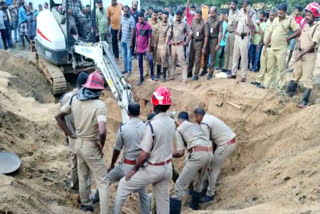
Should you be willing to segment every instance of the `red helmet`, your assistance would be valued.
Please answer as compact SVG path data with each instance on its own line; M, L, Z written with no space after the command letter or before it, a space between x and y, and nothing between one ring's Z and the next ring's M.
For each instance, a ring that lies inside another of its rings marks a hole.
M167 88L163 86L159 86L153 93L151 100L154 107L158 106L159 105L171 105L172 103L171 94L168 88Z
M314 18L316 18L320 17L320 7L318 3L314 2L313 2L309 4L308 4L305 9L307 11L311 12Z
M83 85L82 86L89 89L94 89L103 90L104 88L104 80L101 74L97 71L94 72L89 75L87 80L85 84Z

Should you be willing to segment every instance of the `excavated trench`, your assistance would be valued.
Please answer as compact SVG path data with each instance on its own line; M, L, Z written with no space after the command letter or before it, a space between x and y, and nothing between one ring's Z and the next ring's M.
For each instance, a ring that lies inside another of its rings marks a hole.
M236 130L238 148L235 154L227 161L221 173L217 190L217 197L214 203L202 205L202 209L206 209L214 213L266 213L305 213L303 212L316 213L320 196L320 188L317 182L320 178L317 166L320 160L319 154L320 148L318 144L320 121L316 116L320 114L320 105L314 105L304 110L296 109L293 101L272 93L248 119L241 124L239 122L248 115L265 94L265 90L259 90L248 84L240 84L234 81L226 80L201 81L197 83L192 82L184 84L177 80L164 83L171 90L173 102L170 111L187 111L191 113L193 109L199 106L203 107L210 113L222 119L231 127ZM10 176L0 176L0 208L0 212L25 213L80 213L76 192L69 190L68 185L69 168L68 155L68 149L64 142L64 136L57 126L53 117L58 108L57 99L51 95L49 86L44 76L32 63L4 52L0 52L0 93L0 149L17 153L22 158L22 166L19 171ZM116 133L121 121L120 110L110 91L105 91L101 98L106 103L108 110L108 136L105 148L105 160L110 163ZM152 111L150 100L153 90L161 83L156 83L146 80L142 87L135 87L138 77L137 71L128 81L132 84L135 100L140 103L142 111L142 119L146 119L147 115ZM138 213L139 207L137 195L132 195L127 200L124 209L124 213ZM180 172L184 164L184 158L174 160L175 166ZM117 184L111 186L112 202L115 195ZM67 77L71 82L75 83L75 76ZM134 70L137 70L137 64L134 60ZM190 212L188 208L184 206L184 212ZM6 71L12 76L7 78Z

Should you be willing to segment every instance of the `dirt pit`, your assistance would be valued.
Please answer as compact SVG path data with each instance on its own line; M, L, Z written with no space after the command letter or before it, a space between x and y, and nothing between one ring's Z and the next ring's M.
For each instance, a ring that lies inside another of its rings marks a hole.
M232 80L217 80L207 81L203 78L198 82L190 82L183 84L179 79L161 84L171 89L174 104L169 110L178 112L184 110L191 113L194 108L200 106L223 120L236 131L238 148L235 154L225 164L220 177L215 202L202 205L203 213L230 214L255 213L293 213L320 213L320 187L318 183L320 176L318 166L320 159L319 133L320 121L317 117L320 113L320 105L315 105L299 111L295 106L296 100L300 100L301 94L292 100L272 92L248 120L239 125L240 121L247 116L268 91L259 89L247 83L242 83ZM58 107L50 93L49 87L44 77L32 63L3 52L0 52L0 59L0 99L0 149L17 153L22 158L22 168L11 176L0 176L0 212L25 213L80 213L76 192L69 190L69 172L68 149L63 135L53 118ZM120 110L110 92L106 91L102 97L108 108L108 138L105 148L105 159L109 165L113 148L115 136L121 120ZM145 119L152 110L150 99L153 90L160 84L146 80L141 87L136 87L138 76L137 61L134 60L134 74L127 81L132 84L135 100L142 105L142 118ZM139 213L137 195L128 197L124 209L124 213ZM175 166L180 172L184 164L184 158L174 160ZM117 184L111 186L112 202L115 195ZM194 212L184 206L184 213ZM254 79L251 73L249 79Z

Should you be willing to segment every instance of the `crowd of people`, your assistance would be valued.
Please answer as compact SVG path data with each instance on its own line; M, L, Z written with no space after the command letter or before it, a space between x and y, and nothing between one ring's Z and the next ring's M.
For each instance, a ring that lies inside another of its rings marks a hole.
M8 50L8 48L13 48L17 44L21 42L23 50L26 47L25 42L26 40L30 45L30 40L34 39L36 35L37 23L36 19L40 11L48 9L48 3L45 2L43 5L39 4L38 9L34 9L32 1L27 4L22 0L21 1L15 0L12 4L8 5L5 1L0 1L0 28L1 34L0 49Z
M139 192L141 213L176 214L181 213L182 201L187 193L191 195L190 208L198 211L200 203L212 202L216 195L216 186L223 163L236 149L236 134L222 121L216 117L207 113L203 108L196 108L192 113L195 122L190 122L189 113L184 111L180 112L176 121L167 113L173 102L169 89L160 85L153 93L151 99L154 113L149 115L146 122L140 120L140 104L131 102L128 106L129 121L119 127L110 166L106 166L103 151L107 135L106 126L107 111L106 106L99 98L104 87L104 79L98 71L89 74L79 73L77 88L63 97L60 110L56 116L56 120L64 132L72 151L72 188L78 185L82 211L93 211L93 203L100 200L100 214L109 213L109 187L112 183L119 182L113 208L113 213L120 213L126 198L132 193ZM124 61L124 73L132 74L132 60L136 54L139 64L140 76L139 87L144 81L144 59L147 63L148 72L152 81L166 81L168 76L176 78L176 66L182 67L182 80L199 81L199 76L207 75L207 80L211 80L218 69L226 73L228 79L236 79L238 70L242 71L240 82L247 82L247 71L257 72L256 80L251 83L260 88L271 88L284 89L286 66L293 67L293 76L285 92L291 97L295 94L299 81L303 80L305 90L303 98L298 107L307 107L313 83L312 75L316 59L317 46L320 40L320 30L317 20L320 16L320 6L316 3L309 3L304 10L297 6L293 16L288 15L288 7L285 2L268 11L254 11L249 0L243 0L239 10L237 0L231 0L229 11L223 10L218 15L218 7L212 6L205 22L201 10L187 2L187 7L179 9L172 15L168 7L163 11L150 8L146 11L137 11L137 2L133 1L132 8L113 1L105 12L102 2L98 0L96 13L97 29L100 40L105 41L110 35L114 57L119 61L119 41ZM172 163L172 158L180 158L184 156L188 150L188 157L181 173L177 172ZM97 191L91 195L91 172L97 184ZM148 184L152 184L152 203L147 193ZM169 194L171 179L175 184L173 194ZM116 165L122 149L123 159ZM71 0L75 4L78 0ZM71 14L76 10L72 9Z
M240 82L246 82L248 71L257 72L256 80L251 83L262 89L276 88L281 92L285 90L287 71L294 70L293 77L286 94L292 96L291 90L302 80L306 89L303 99L298 107L302 108L307 107L312 87L312 71L298 71L298 67L310 53L302 52L308 47L300 47L308 39L302 40L302 32L313 29L311 37L315 37L310 43L313 47L312 52L316 52L318 30L319 7L318 3L311 3L304 9L299 6L293 11L292 16L288 14L288 4L282 3L278 6L265 11L263 10L257 11L252 8L250 0L243 0L240 9L237 0L231 0L229 9L218 10L216 6L211 7L207 18L204 20L202 10L191 5L189 0L186 7L178 8L173 15L168 7L158 10L151 7L137 11L137 2L133 2L132 7L122 5L113 0L106 13L107 19L104 23L100 22L98 30L102 39L109 34L112 39L112 47L115 58L119 60L119 40L121 45L124 63L124 73L132 74L132 58L138 57L140 76L139 86L144 83L145 74L143 63L147 62L147 72L153 81L173 79L177 76L176 67L181 67L183 80L190 78L194 81L198 81L200 76L207 75L207 80L212 80L215 71L225 72L228 79L236 79L238 71L240 71ZM99 12L103 12L102 2L99 2Z

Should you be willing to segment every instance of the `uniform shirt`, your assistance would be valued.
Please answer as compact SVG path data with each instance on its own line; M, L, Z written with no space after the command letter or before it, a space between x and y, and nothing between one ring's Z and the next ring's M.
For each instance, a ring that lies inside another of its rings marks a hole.
M144 135L144 131L146 126L142 121L137 118L132 118L124 125L118 131L115 145L114 149L118 151L121 151L123 147L124 149L123 155L124 159L132 160L136 160L138 157L141 151L140 147L140 143Z
M212 142L219 146L223 145L235 138L235 134L224 122L217 118L211 115L207 114L205 114L201 122L201 126L205 133L208 139L212 140Z
M236 20L237 20L239 14L239 10L237 8L235 11L231 10L229 12L228 18L228 22L227 31L230 32L234 32L236 24Z
M60 105L61 107L67 104L69 104L71 97L77 93L78 91L78 89L74 89L74 90L65 94L60 101ZM74 133L75 133L75 129L74 122L73 118L71 114L70 114L66 116L65 115L65 120L68 128Z
M166 43L166 42L169 31L169 23L160 22L159 27L159 31L158 46L168 45Z
M284 19L280 20L279 17L276 17L273 22L271 28L272 33L271 40L270 44L271 44L272 49L277 50L284 49L288 47L288 43L286 39L291 30L292 31L294 32L299 29L299 25L295 22L294 18L289 16L286 16Z
M96 23L99 33L99 34L103 34L107 33L107 14L105 9L104 8L101 12L98 7L96 10Z
M159 23L158 18L155 22L152 18L148 20L148 22L151 26L152 28L152 32L151 45L152 47L156 47L157 45L158 38L159 32L159 27L160 21Z
M204 37L207 36L209 35L207 33L206 35L205 28L205 23L203 19L202 18L199 24L195 18L192 22L191 26L191 30L193 33L193 39L198 40L204 40Z
M271 23L270 19L268 19L265 25L265 29L264 34L263 43L266 44L269 36L271 32L271 28L272 22Z
M320 24L316 22L314 22L311 26L308 24L306 24L304 28L300 37L300 47L301 49L305 49L309 47L315 43L318 45L320 40Z
M171 33L172 30L172 36L171 41L174 43L179 43L184 41L186 34L190 34L191 32L189 25L185 22L181 21L180 23L176 21L174 21L169 29L170 33Z
M209 15L208 20L205 26L205 34L209 35L209 39L218 38L220 32L221 34L222 32L222 27L223 27L219 18L220 17L214 17L210 16Z
M241 9L237 18L237 21L238 23L236 32L239 34L244 33L249 33L251 32L251 28L249 28L248 23L248 17L246 12L245 14L243 9ZM250 12L250 17L252 21L253 25L255 25L256 21L256 12L251 9Z
M99 140L99 136L98 125L99 122L106 122L106 105L102 101L98 99L83 101L79 101L75 96L72 101L71 106L69 102L60 108L61 112L67 114L71 114L73 118L76 132L76 136L82 139L86 140L95 141Z
M135 24L138 23L138 12L137 8L134 12L131 8L130 10L130 13L133 18L135 22Z
M128 15L130 16L128 18L124 16L121 17L121 27L122 25L121 34L121 42L122 42L126 43L131 41L131 30L134 29L135 29L135 22L132 16Z
M107 18L111 18L110 19L111 28L115 30L119 30L120 28L120 20L122 12L123 5L121 3L117 3L117 5L116 6L112 6L112 5L107 8Z
M148 50L149 46L149 40L152 36L152 29L149 23L148 22L144 22L144 24L142 25L138 22L136 25L136 30L137 48L137 53L144 53Z
M222 47L226 46L226 38L228 37L227 26L227 22L225 21L224 20L222 24L223 28L222 33L222 38L220 44L221 48Z
M205 147L212 147L212 144L206 136L203 130L199 124L195 124L188 121L185 121L177 128L176 133L176 139L177 151L183 150L186 146L188 150L194 147L200 146Z
M146 125L145 132L143 139L139 147L144 151L150 154L148 160L149 162L154 163L160 163L172 159L172 150L175 134L175 130L176 128L174 120L169 117L166 113L159 113L150 121L154 130L155 135L153 140L151 129L148 124Z

